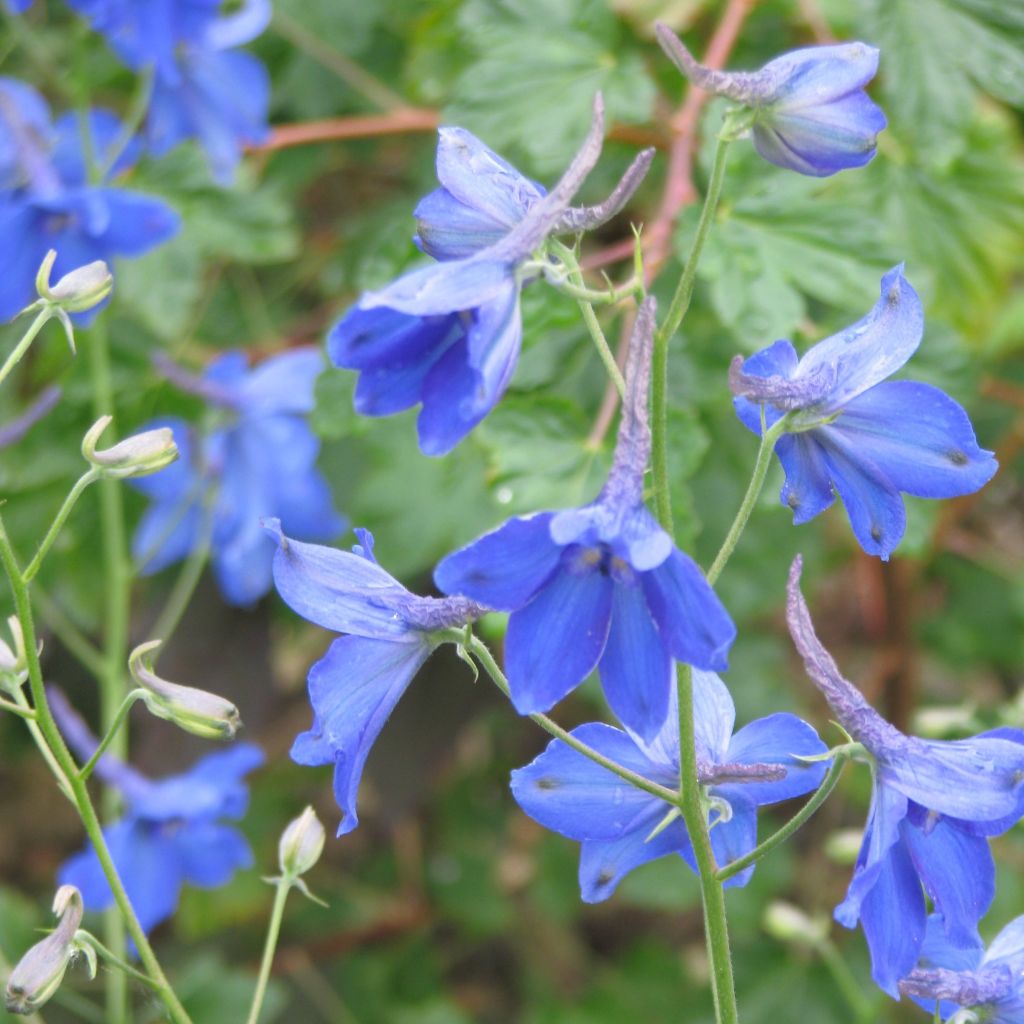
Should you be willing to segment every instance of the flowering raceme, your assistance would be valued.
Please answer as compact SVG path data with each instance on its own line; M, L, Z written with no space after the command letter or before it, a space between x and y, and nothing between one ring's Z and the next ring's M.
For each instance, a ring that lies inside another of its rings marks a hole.
M109 263L115 256L137 257L173 236L179 229L179 216L161 200L108 185L108 179L128 169L138 156L139 145L133 141L120 150L122 127L115 115L96 109L87 115L92 150L97 166L105 169L100 184L90 184L79 116L65 113L51 125L49 111L42 97L30 87L11 79L0 79L0 234L6 241L0 252L0 320L7 320L35 298L35 276L49 249L58 251L53 273L58 277L98 259ZM77 314L86 321L92 314Z
M264 762L262 752L252 744L238 743L223 751L204 757L184 773L153 781L107 753L101 757L93 770L106 784L119 790L125 801L125 816L103 829L107 845L143 930L148 931L174 913L184 883L210 889L228 883L236 870L250 867L254 858L241 831L220 819L241 819L248 805L248 787L241 779ZM99 912L112 904L113 896L94 850L90 846L64 863L59 872L60 883L73 885L80 890L87 909ZM67 742L84 762L91 757L98 743L59 691L50 691L50 703Z
M297 736L290 756L303 765L334 765L334 794L343 815L337 835L348 833L358 825L357 806L358 789L367 756L387 718L421 666L441 641L438 631L467 625L487 610L465 598L430 598L413 595L378 565L373 553L373 536L366 531L356 531L360 542L351 552L300 543L284 535L277 519L264 524L279 545L273 561L274 581L281 598L298 614L321 627L348 634L334 641L323 658L313 666L308 676L309 695L315 718L310 730Z
M467 596L496 609L511 612L506 640L506 667L513 703L521 715L547 710L598 668L608 702L620 721L650 742L664 724L674 679L673 658L706 670L724 670L735 629L724 607L694 562L677 549L643 503L643 483L650 447L647 400L655 306L651 298L640 307L630 344L627 391L613 467L597 500L585 507L516 518L443 559L435 571L435 581L442 592Z
M904 365L918 347L924 330L921 303L898 266L882 277L880 301L864 319L815 345L799 360L791 342L779 341L745 360L737 356L729 373L736 411L743 424L760 435L762 402L769 427L787 413L787 432L774 447L786 474L780 500L794 510L794 523L806 523L830 506L839 492L855 535L865 551L887 560L905 532L906 514L900 492L927 498L945 498L976 492L999 468L991 452L980 448L965 410L936 387L911 381L885 381Z
M198 380L163 362L164 371L185 389L201 395L226 420L199 441L188 424L178 419L160 420L149 426L170 426L181 457L161 472L131 482L152 501L133 538L133 552L144 573L152 573L183 558L209 539L213 568L224 597L234 605L252 604L271 588L274 545L260 526L261 517L277 516L294 535L310 540L327 539L341 533L346 522L335 512L328 484L315 466L320 445L305 419L313 406L313 386L324 365L318 349L305 347L272 357L250 371L244 353L232 352L219 357Z
M749 127L755 149L768 162L810 176L828 176L838 171L863 166L875 156L877 136L887 125L885 115L863 90L876 73L880 51L860 42L800 49L780 56L756 72L729 72L713 70L698 63L667 25L656 25L657 38L667 56L694 86L740 103L750 111Z
M847 895L835 912L836 921L852 929L860 919L871 954L873 978L882 989L898 999L898 982L916 965L925 935L925 892L941 916L944 932L951 946L968 949L975 940L977 923L991 904L995 890L995 869L987 839L1006 831L1024 815L1024 730L1002 728L962 741L928 741L902 734L874 711L853 684L842 677L834 661L818 640L799 586L801 563L798 555L791 569L786 610L791 635L810 675L842 725L872 758L873 788L867 826Z
M550 193L524 176L464 129L441 128L437 154L437 174L442 186L423 199L416 209L418 246L441 262L408 273L380 291L368 292L333 329L328 340L329 356L337 366L361 372L355 394L355 409L364 415L385 416L421 404L418 427L420 449L427 455L443 455L456 446L493 408L507 388L519 356L522 334L519 300L523 282L541 271L524 267L550 234L583 231L608 219L628 200L650 163L652 151L641 153L607 202L592 208L569 208L569 203L599 158L603 129L603 105L597 96L590 132L576 157Z
M677 815L659 829L673 809L665 801L630 784L557 739L529 765L512 773L512 793L524 811L544 826L582 843L579 873L582 898L589 903L607 899L627 872L649 861L677 852L694 871L698 870L686 827ZM751 722L733 736L735 709L726 686L713 672L693 672L694 715L699 779L705 787L715 815L710 835L717 862L721 867L751 851L757 844L757 807L796 797L818 787L827 767L825 762L804 763L795 758L821 755L827 750L812 727L790 714L780 713ZM651 742L599 722L574 728L571 735L611 760L672 791L679 788L679 718L674 692L666 720ZM728 880L727 886L744 886L754 871L751 865Z

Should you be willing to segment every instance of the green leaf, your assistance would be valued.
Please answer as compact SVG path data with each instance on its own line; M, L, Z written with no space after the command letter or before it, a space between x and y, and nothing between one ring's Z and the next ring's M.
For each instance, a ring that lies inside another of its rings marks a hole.
M195 307L201 293L202 261L198 246L188 234L181 234L138 259L119 261L115 269L115 286L117 297L145 327L160 339L173 341L182 335L191 321Z

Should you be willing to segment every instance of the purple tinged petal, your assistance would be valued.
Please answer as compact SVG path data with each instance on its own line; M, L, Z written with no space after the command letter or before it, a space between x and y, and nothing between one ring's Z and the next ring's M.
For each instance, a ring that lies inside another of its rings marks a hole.
M653 621L641 588L636 585L618 583L614 585L611 623L607 643L599 664L599 671L605 695L612 711L621 722L645 741L654 741L665 722L668 712L670 691L674 683L672 659L665 647Z
M1024 916L1020 916L1012 921L1000 931L990 944L981 961L982 966L992 966L1000 964L1008 964L1017 974L1022 969L1024 958Z
M695 670L692 674L695 737L699 756L710 763L720 763L726 761L735 721L735 707L730 692L719 676L712 672Z
M513 703L520 715L546 711L579 684L597 665L607 641L611 617L614 583L598 571L575 572L569 567L563 567L550 579L530 602L510 616L506 638L506 669Z
M473 255L499 241L508 229L507 225L461 202L444 187L436 189L420 200L413 213L417 223L417 233L414 240L421 250L440 261L462 259Z
M866 85L876 75L880 50L860 42L802 48L783 55L769 62L763 70L773 76L780 84L771 102L787 110L798 110L841 99Z
M784 436L776 443L775 449L785 473L785 480L780 493L780 502L792 510L794 524L799 525L811 520L834 503L835 497L824 449L815 437L815 431Z
M358 304L361 309L387 308L410 315L427 316L475 309L506 291L513 278L514 266L511 262L475 257L444 262L411 271L380 291L365 293Z
M532 763L512 773L511 787L513 796L528 815L545 827L575 840L612 840L639 830L649 833L670 809L669 805L632 785L558 740L554 740ZM573 737L614 761L654 781L676 782L658 777L665 774L649 761L631 738L619 730L602 723L589 723L571 731Z
M550 537L550 525L553 513L545 512L528 517L511 519L502 526L443 559L434 570L434 582L444 594L460 594L499 610L514 611L527 603L555 572L561 557L561 549Z
M676 548L658 568L641 574L640 578L649 607L666 645L674 657L699 669L721 671L727 667L727 654L735 636L735 627L723 605L694 562Z
M1024 815L1024 786L1018 792L1017 804L1011 812L1004 817L979 821L961 819L950 816L958 827L974 835L990 837L1001 835L1015 825ZM1007 726L980 733L975 739L980 740L990 738L1002 739L1019 744L1024 744L1024 731Z
M727 798L732 809L730 821L714 824L710 832L710 836L716 864L722 867L749 853L757 844L757 809L746 793L735 792L742 787L731 787ZM755 865L751 865L724 882L724 887L744 887L753 875ZM715 787L714 794L719 795L719 788Z

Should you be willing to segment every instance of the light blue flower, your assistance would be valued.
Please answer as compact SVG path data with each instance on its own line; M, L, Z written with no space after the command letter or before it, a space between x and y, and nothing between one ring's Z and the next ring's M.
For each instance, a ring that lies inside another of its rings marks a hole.
M780 500L793 510L795 524L807 522L829 507L839 493L856 537L865 551L887 560L905 532L906 514L900 492L927 498L943 498L972 493L985 484L999 467L991 452L979 448L969 419L963 408L936 387L911 381L885 381L908 361L921 341L924 319L919 298L904 277L901 264L882 277L880 301L865 318L814 346L799 360L791 342L780 341L745 360L736 356L729 376L737 414L746 427L760 435L762 402L769 427L788 411L788 431L775 445L786 476Z
M965 740L931 741L902 734L873 710L853 684L842 677L834 661L818 640L799 586L801 563L798 555L790 572L787 613L791 635L809 674L848 733L865 748L872 760L873 786L866 831L845 900L835 909L836 920L851 929L860 921L871 952L872 976L883 990L898 999L898 983L915 966L925 937L926 894L942 917L946 937L953 946L968 948L975 939L977 923L993 902L996 874L987 838L1005 832L1024 815L1024 731L1002 728Z

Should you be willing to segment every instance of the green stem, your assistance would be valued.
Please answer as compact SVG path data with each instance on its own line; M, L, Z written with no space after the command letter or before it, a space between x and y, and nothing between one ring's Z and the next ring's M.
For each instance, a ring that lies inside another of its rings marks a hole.
M777 831L759 844L750 852L718 870L717 875L719 881L723 882L736 875L784 842L809 820L828 797L838 782L846 763L846 756L837 755L824 779L813 795L794 817Z
M104 959L115 966L129 976L151 988L155 987L152 979L147 975L133 967L129 963L114 955L103 943L90 933L86 932L79 932L77 937L82 941L87 943Z
M21 690L17 690L13 695L17 706L24 711L31 712L31 717L24 715L26 724L38 749L55 777L61 790L70 802L74 802L70 784L48 745L38 724L38 716Z
M104 666L102 654L52 598L36 583L33 589L33 598L46 624L58 638L62 644L94 677L99 678L102 674Z
M34 710L28 707L0 698L0 710L7 711L28 721L35 721L36 717Z
M563 729L544 714L529 714L529 718L547 732L590 760L600 765L634 786L674 806L679 806L680 798L678 793L651 781L601 754ZM460 630L458 642L465 643L467 647L479 660L492 680L507 698L510 694L508 681L487 646L478 638L474 636L467 640Z
M135 689L128 694L118 709L111 727L99 743L89 760L78 772L79 779L86 781L92 773L100 759L113 742L116 735L130 709L137 701L145 696L145 691L141 689Z
M29 593L0 517L0 557L12 588L16 612L23 633L32 698L37 718L36 724L58 768L58 778L66 784L117 904L138 950L140 958L174 1024L191 1024L190 1019L171 988L139 922L112 858L85 782L78 777L77 766L64 741L47 702Z
M711 175L692 248L679 281L664 322L655 334L652 361L652 465L653 469L656 513L661 524L669 533L673 533L671 505L668 483L667 399L669 343L681 324L688 310L694 287L699 259L713 220L724 178L729 140L718 138Z
M65 499L46 535L40 544L35 556L23 572L25 583L31 582L38 572L43 560L56 539L81 495L91 483L100 478L100 471L95 468L91 468L78 479Z
M762 436L753 473L741 505L714 561L707 573L707 581L713 585L717 580L736 547L763 488L776 443L786 430L787 417L783 416L768 429L762 429Z
M277 881L276 892L266 938L260 970L247 1024L257 1024L262 1007L276 949L287 896L292 886L293 879L285 872Z
M0 385L3 382L23 357L32 343L43 327L52 316L52 308L46 305L38 314L0 368Z

